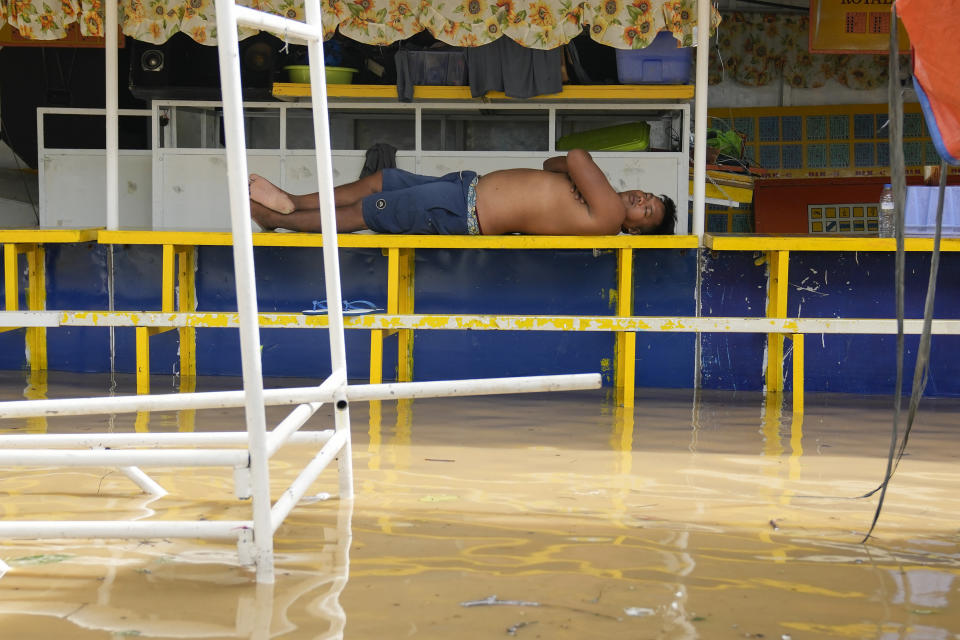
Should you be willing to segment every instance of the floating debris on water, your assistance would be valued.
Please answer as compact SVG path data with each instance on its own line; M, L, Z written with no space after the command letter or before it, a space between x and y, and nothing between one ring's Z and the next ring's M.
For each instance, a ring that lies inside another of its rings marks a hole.
M537 607L542 606L538 602L514 600L499 600L496 595L492 595L484 599L464 602L459 603L464 607L485 606L528 606Z
M521 628L530 625L537 624L537 621L521 621L507 628L506 631L508 635L515 636L517 631Z

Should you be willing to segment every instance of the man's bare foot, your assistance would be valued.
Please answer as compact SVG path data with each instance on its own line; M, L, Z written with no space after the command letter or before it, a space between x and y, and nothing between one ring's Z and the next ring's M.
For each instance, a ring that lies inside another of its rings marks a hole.
M278 213L285 214L291 213L295 210L295 206L288 194L266 179L256 174L249 175L249 191L251 200L260 204Z

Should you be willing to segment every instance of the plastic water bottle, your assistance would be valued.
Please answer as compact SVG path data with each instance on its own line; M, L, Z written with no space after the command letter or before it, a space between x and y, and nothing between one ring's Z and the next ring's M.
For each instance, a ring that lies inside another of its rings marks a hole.
M885 184L879 202L879 237L895 237L896 204L891 184Z

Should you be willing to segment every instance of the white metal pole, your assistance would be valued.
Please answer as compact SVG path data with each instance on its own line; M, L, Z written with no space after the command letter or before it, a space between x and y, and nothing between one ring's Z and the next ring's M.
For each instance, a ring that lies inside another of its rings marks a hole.
M273 543L270 526L269 470L266 454L266 423L263 396L263 390L250 209L248 197L248 182L237 26L234 0L216 0L219 55L227 165L227 173L238 309L240 317L240 339L247 428L249 435L250 464L252 485L255 557L258 581L269 583L274 582L273 559Z
M148 475L136 466L124 466L119 469L139 487L146 493L159 497L165 496L169 493Z
M0 418L36 417L41 416L89 415L105 413L126 413L142 411L152 411L223 408L244 406L246 401L245 391L224 391L220 392L208 392L130 396L115 396L83 398L24 400L0 402ZM331 393L322 387L316 387L266 390L261 393L262 403L273 405L331 401Z
M28 538L41 539L64 538L165 538L236 539L242 530L250 529L251 521L171 521L151 520L129 521L17 521L5 520L0 522L0 538Z
M105 103L106 115L105 119L106 133L106 229L111 230L119 229L118 183L118 2L109 0L104 4L105 70L105 84L106 88Z
M4 467L57 465L62 466L144 466L185 467L224 466L233 467L247 465L248 452L240 449L134 449L83 450L61 449L57 450L43 449L18 449L16 450L0 450L0 466Z
M323 238L324 276L329 313L329 337L332 371L347 374L343 317L341 305L342 298L337 238L336 213L333 180L327 92L325 76L325 63L322 40L314 38L308 42L315 146ZM335 431L343 437L338 464L339 496L343 499L352 499L353 493L352 456L349 406L343 395L335 399ZM305 0L306 24L319 28L322 23L320 0Z
M345 432L339 430L334 436L302 471L289 487L277 500L272 509L272 526L274 533L286 517L299 501L316 478L329 464L332 459L340 452L347 439Z
M564 375L464 380L455 380L359 385L351 385L346 388L347 398L352 401L386 400L402 398L447 397L466 395L484 395L590 389L600 388L601 384L600 374L569 374Z
M322 403L307 403L298 406L267 435L267 456L272 457L286 441L300 429L303 425L320 407Z
M336 433L344 436L342 450L338 458L338 479L339 499L350 500L354 497L351 436L350 431L351 425L348 401L344 390L334 401L335 410L334 425Z
M698 10L696 28L696 37L697 51L696 60L694 138L694 199L692 215L692 234L697 235L702 244L705 217L706 139L708 95L708 76L710 15L711 3L706 0L698 0Z
M11 448L48 448L67 447L96 449L130 447L191 446L213 446L246 445L248 441L248 432L190 432L144 433L70 434L30 434L0 435L0 449ZM292 433L284 442L300 444L322 444L331 438L333 434L332 428L321 431L307 431Z
M334 197L328 108L323 47L321 40L310 40L308 44L315 145L323 240L324 276L329 313L329 331L332 371L341 371L346 375L346 361L339 262L338 251L335 201ZM320 25L322 19L319 0L305 0L305 17L309 25Z
M309 9L306 9L306 17L309 22L305 23L242 6L234 6L234 15L238 24L285 35L289 38L301 39L310 42L320 42L323 37L323 30L318 15L315 23L310 21Z

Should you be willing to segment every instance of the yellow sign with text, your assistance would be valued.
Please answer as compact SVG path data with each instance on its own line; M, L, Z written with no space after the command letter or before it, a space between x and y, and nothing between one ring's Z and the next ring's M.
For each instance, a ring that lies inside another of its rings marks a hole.
M888 53L890 32L893 16L891 9L892 0L810 0L810 35L809 48L811 53ZM909 51L909 41L902 22L898 21L898 42L900 51L905 53Z

